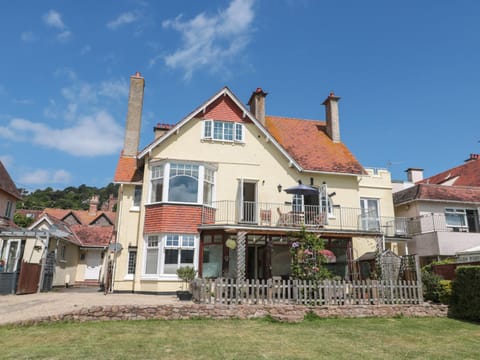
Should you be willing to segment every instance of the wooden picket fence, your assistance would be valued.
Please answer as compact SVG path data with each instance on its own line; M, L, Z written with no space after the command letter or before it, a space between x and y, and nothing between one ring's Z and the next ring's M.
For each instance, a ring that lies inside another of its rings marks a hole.
M401 280L397 281L366 280L362 281L334 281L328 280L322 281L315 285L312 281L290 280L278 280L274 279L262 280L249 279L240 281L236 279L218 278L216 279L195 279L192 284L193 299L197 302L211 304L292 304L315 305L366 305L389 304L418 304L423 302L422 286L421 282Z

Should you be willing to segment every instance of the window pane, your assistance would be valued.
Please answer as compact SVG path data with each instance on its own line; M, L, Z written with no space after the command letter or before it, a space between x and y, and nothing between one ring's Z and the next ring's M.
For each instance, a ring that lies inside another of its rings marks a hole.
M169 247L178 247L179 245L179 236L177 235L168 235L166 239L166 246Z
M181 266L184 266L193 265L194 254L194 250L187 250L183 249L182 251L181 249L181 256L180 263L181 261Z
M153 236L148 236L148 242L147 246L150 247L158 247L158 236L154 235L156 236L151 235Z
M225 122L224 125L224 140L227 140L232 141L233 139L233 129L234 123L229 122Z
M205 278L214 277L220 277L222 268L223 249L223 245L205 245L203 253L203 267L202 265L203 272L202 276Z
M158 249L148 249L147 248L145 273L148 274L157 274L158 256Z
M138 185L134 187L136 188L135 189L134 194L133 206L140 206L141 200L142 188L143 187Z
M194 236L184 235L182 241L182 247L194 247Z
M137 252L135 251L129 251L128 265L127 272L129 274L133 274L135 273L136 263L136 258ZM148 259L148 256L147 257Z
M223 140L223 122L217 121L215 121L214 124L214 133L213 138L219 140Z
M165 249L164 269L164 273L167 274L176 274L176 271L178 267L178 249Z
M235 140L238 141L242 141L243 139L243 128L242 124L235 124Z
M198 179L192 177L186 176L176 176L170 179L169 188L169 201L180 202L187 202L196 203L198 194Z
M204 187L203 192L204 190L203 197L203 204L207 205L211 205L212 204L213 192L213 184L210 183L205 181L204 183Z
M204 124L204 137L207 138L211 138L212 136L212 122L210 121L205 121Z

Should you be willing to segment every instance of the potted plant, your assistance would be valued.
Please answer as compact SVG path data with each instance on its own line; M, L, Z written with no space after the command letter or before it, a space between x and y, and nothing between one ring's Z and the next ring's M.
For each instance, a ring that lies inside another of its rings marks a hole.
M196 270L192 267L188 266L184 266L177 269L176 273L178 277L182 280L182 290L177 291L177 297L181 300L185 300L187 301L192 299L192 294L190 290L191 283L194 279L196 274Z

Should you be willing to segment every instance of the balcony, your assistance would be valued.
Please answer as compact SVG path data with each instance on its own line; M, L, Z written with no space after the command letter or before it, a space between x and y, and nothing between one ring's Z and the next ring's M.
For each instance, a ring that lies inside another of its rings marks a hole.
M202 225L231 225L254 226L272 228L286 228L297 229L303 226L310 229L315 229L328 231L369 232L391 236L407 236L407 224L404 218L384 217L379 217L359 208L352 208L333 206L328 213L319 205L305 205L301 208L291 204L248 202L240 202L228 200L214 202L211 206L204 206L202 212Z
M410 235L416 235L434 232L459 232L464 233L468 232L473 233L480 233L480 227L478 223L478 219L474 216L455 214L448 214L448 215L437 213L431 213L413 218L407 219L407 229Z

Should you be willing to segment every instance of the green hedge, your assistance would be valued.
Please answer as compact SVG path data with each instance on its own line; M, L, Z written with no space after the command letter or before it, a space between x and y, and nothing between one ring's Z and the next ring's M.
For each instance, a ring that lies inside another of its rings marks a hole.
M452 284L452 294L450 302L450 315L456 318L474 321L480 321L480 266L461 266L456 269L456 278Z

